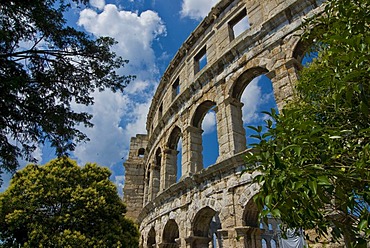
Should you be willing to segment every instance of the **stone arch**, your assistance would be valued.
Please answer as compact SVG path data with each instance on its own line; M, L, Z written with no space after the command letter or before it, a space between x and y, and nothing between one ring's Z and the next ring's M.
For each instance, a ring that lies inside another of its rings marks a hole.
M166 248L174 248L178 247L178 243L177 243L179 236L179 229L178 225L175 220L171 219L166 223L166 224L163 231L163 242L161 247Z
M277 247L278 242L276 242L273 238L272 240L271 238L270 243L271 248L277 248L278 246Z
M309 47L308 42L301 39L300 39L296 42L292 55L293 59L294 58L300 63L301 63L304 55L307 51Z
M175 150L177 147L178 142L182 135L181 129L177 126L175 126L172 130L167 143L168 148L171 149Z
M162 154L161 149L162 148L158 147L155 154L155 166L160 167L161 167L162 159Z
M312 40L308 40L298 39L295 43L293 51L291 56L295 59L297 64L296 67L299 71L300 70L305 66L305 61L306 59L311 57L311 59L316 56L312 56L311 46L312 46L314 42Z
M164 157L163 159L164 163L164 167L162 171L162 175L161 176L163 179L162 189L166 189L167 188L171 185L177 182L178 175L182 174L182 165L177 163L178 159L178 144L181 138L182 138L182 134L181 129L177 126L175 126L172 130L168 138L167 145L167 146L164 152Z
M193 127L200 128L203 120L205 116L208 111L216 106L216 103L212 101L208 100L206 100L198 106L193 116L191 123Z
M262 248L268 248L267 241L267 240L263 238L261 242L262 244Z
M150 187L151 171L150 173L151 168L151 164L148 164L148 165L145 171L145 175L144 180L145 180L144 191L144 203L145 205L146 201L147 201L151 200L149 198Z
M156 150L154 157L154 161L152 161L153 163L151 167L149 167L151 172L150 174L149 193L149 199L152 200L156 197L160 190L161 178L162 158L162 151L160 147L159 146Z
M229 90L229 99L225 104L225 116L230 119L228 122L233 124L232 129L228 132L232 134L232 145L236 152L240 152L244 150L252 143L259 142L254 140L250 136L250 131L247 126L252 125L254 126L259 125L263 126L262 116L261 111L270 111L271 108L277 108L276 99L276 95L277 93L271 80L273 73L269 73L269 70L262 66L256 66L247 69L235 76L233 81ZM258 90L256 91L261 97L261 101L256 101L256 99L251 99L250 97L255 98L256 94L251 95L252 90ZM251 112L250 110L254 110L256 112Z
M266 68L258 67L252 67L254 68L250 68L245 71L236 79L231 88L231 92L230 93L231 97L240 101L242 95L244 91L244 90L251 81L256 77L269 72Z
M205 237L209 237L209 231L211 222L216 213L216 211L209 207L205 207L200 210L199 210L195 216L193 221L192 226L194 236Z
M147 239L147 248L151 248L155 247L156 243L156 233L153 226L152 228L151 226L151 228L148 234Z
M191 241L192 247L209 247L209 243L212 241L213 243L214 233L217 239L217 230L221 229L221 223L217 212L213 209L207 206L198 211L195 216L192 222L192 232L193 236L187 239ZM212 245L215 247L215 244Z
M198 151L199 163L202 168L207 167L212 164L216 162L216 161L219 156L219 145L218 134L216 130L208 132L207 131L202 125L204 122L206 116L208 113L210 118L215 118L216 128L218 127L217 119L217 104L213 101L207 100L198 105L193 115L191 125L199 130L196 134L197 136L195 140L198 140L199 144L196 144L200 147ZM215 146L210 144L218 144Z
M138 157L144 157L145 152L145 148L139 148L138 151L138 155L137 153Z
M248 226L258 228L259 226L259 218L258 220L259 212L257 206L253 199L250 199L246 205L245 204L243 215L243 226Z

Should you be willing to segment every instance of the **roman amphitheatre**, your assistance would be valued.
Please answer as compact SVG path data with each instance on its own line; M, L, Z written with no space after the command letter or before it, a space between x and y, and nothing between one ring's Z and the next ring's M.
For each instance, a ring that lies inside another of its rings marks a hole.
M292 95L292 89L302 65L302 61L305 51L305 46L301 39L301 25L307 19L319 15L323 10L323 1L319 0L221 0L183 43L163 75L151 103L146 125L147 134L138 134L131 139L129 157L124 164L125 172L124 200L128 210L127 215L138 222L141 234L140 247L279 247L278 222L272 220L268 223L260 223L257 210L252 199L253 195L258 191L258 186L250 183L254 174L242 173L244 166L243 154L248 151L246 141L246 131L243 126L241 95L252 79L263 74L270 79L278 110L282 108ZM204 169L202 154L202 122L205 115L211 108L216 114L218 147L219 155L215 163ZM181 154L181 167L177 165L177 159ZM181 177L177 178L177 170L181 170ZM178 148L180 138L182 142L182 149Z

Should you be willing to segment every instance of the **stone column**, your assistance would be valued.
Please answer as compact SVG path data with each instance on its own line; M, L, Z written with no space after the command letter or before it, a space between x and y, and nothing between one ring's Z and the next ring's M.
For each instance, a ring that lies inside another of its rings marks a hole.
M159 191L160 183L160 167L155 164L154 161L152 161L150 171L151 172L150 174L148 194L148 201L152 201L155 198Z
M237 247L239 246L235 246L229 236L229 230L225 229L220 229L222 230L217 230L217 239L219 243L217 247L223 248L230 247Z
M202 151L203 150L202 143L202 136L203 130L192 126L188 126L184 131L183 135L182 160L182 177L186 177L199 171L203 168L203 164Z
M241 227L236 227L235 230L237 234L237 238L238 237L241 244L244 243L244 247L247 248L251 247L256 248L262 248L261 230L258 228L256 227L245 226Z
M173 184L176 183L177 173L177 156L178 152L179 151L168 148L166 148L163 153L164 155L163 161L163 165L161 169L161 184L160 191L162 191L166 189Z
M196 236L191 236L187 238L186 239L186 247L189 248L209 248L209 244L212 239L208 237Z
M149 193L150 179L150 165L149 168L149 175L147 171L145 172L144 183L144 193L143 206L145 206L148 201L149 197Z
M246 148L246 141L245 130L243 126L242 115L242 109L243 103L235 99L230 97L218 105L218 110L216 111L217 125L217 131L219 146L219 156L218 161L223 160L234 155L235 154L245 150Z
M281 111L285 104L293 97L294 93L294 87L298 78L298 73L302 65L295 59L291 59L282 64L275 68L273 73L269 73L274 76L270 78L273 84L274 94L279 111Z

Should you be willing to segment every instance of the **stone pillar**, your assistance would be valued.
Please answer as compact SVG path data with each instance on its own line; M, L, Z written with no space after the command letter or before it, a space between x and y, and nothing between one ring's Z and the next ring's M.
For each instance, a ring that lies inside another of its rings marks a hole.
M245 130L243 126L242 115L242 109L243 103L235 99L230 97L218 105L218 110L216 111L217 125L217 131L219 146L219 155L218 162L232 156L235 154L245 150L246 148L246 141Z
M182 160L182 177L186 177L199 171L203 168L203 164L202 151L203 150L202 143L202 136L203 130L192 126L188 126L184 131L183 135Z
M162 191L166 189L173 184L176 183L177 173L177 156L178 152L179 151L167 148L164 151L163 165L161 169L161 184L160 191Z
M296 59L292 59L287 61L283 64L279 66L274 69L274 75L271 79L273 86L274 94L279 111L281 111L285 104L293 97L294 93L294 87L298 78L298 74L299 70L302 66Z
M144 166L142 163L130 162L125 162L125 186L123 190L124 192L124 202L126 205L128 210L126 216L133 219L137 218L143 206L144 190L144 184L142 184L144 177Z
M229 230L225 229L223 230L217 230L217 239L219 243L217 247L223 248L230 247L239 247L234 245L232 241L233 241L229 236Z
M149 165L148 171L144 172L146 173L144 179L144 192L143 207L144 207L149 200L149 194L150 178L150 167Z
M244 226L242 227L236 227L235 230L239 239L240 242L243 243L245 248L249 247L258 248L262 248L261 230L258 228L256 227Z
M186 247L189 248L209 248L209 244L212 239L208 237L196 236L191 236L187 238L186 239Z
M156 165L153 160L153 162L151 164L150 172L151 172L150 174L148 194L148 201L152 201L157 195L159 191L160 183L160 166Z

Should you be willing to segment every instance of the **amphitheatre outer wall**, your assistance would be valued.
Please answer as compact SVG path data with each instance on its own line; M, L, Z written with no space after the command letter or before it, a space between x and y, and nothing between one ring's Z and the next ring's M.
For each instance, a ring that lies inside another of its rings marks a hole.
M280 110L293 94L293 88L305 51L301 36L300 28L305 19L311 18L323 11L323 0L221 0L185 41L166 70L155 94L147 118L147 134L139 134L131 139L129 156L125 164L125 171L124 201L128 208L127 216L135 219L140 226L141 238L140 243L141 247L261 247L263 239L267 247L278 247L277 230L277 223L272 221L261 228L258 218L258 213L252 199L253 195L258 191L258 186L250 183L254 174L241 173L244 167L243 154L247 153L246 136L243 128L241 94L254 77L265 74L271 81L277 106ZM216 114L219 154L216 163L203 169L202 148L202 131L201 124L205 115L212 108ZM182 138L182 150L181 179L176 179L178 150L177 143ZM235 28L242 22L248 22L240 34Z

